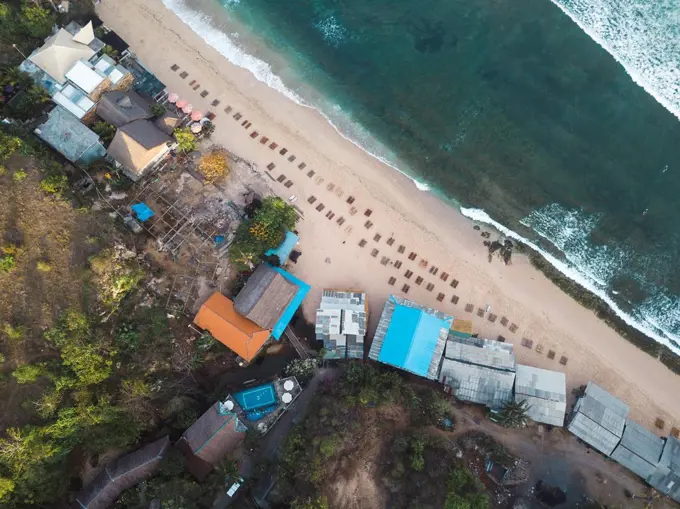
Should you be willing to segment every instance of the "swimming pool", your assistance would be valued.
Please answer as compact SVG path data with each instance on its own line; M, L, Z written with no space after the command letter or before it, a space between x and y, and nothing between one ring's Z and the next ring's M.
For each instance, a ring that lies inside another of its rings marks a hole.
M277 402L276 392L273 384L271 383L246 389L232 395L243 410L247 412L275 405Z

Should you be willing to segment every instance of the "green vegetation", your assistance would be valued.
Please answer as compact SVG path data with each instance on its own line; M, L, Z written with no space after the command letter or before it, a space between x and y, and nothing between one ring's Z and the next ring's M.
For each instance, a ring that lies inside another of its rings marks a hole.
M38 378L47 374L46 369L47 365L43 362L38 364L27 364L19 366L14 370L12 374L19 384L24 384L36 382Z
M264 199L260 208L256 210L253 217L242 222L237 229L234 240L229 250L229 260L240 270L248 270L258 263L263 257L267 250L278 247L283 240L287 231L293 230L298 219L295 209L277 197L269 197Z
M177 150L180 152L185 154L197 150L197 142L195 136L188 127L183 128L179 128L174 131L174 135L176 140L178 144Z
M469 470L460 468L456 468L450 474L447 483L447 489L448 491L445 502L444 509L488 509L489 505L489 501L487 496L481 493L482 489L481 483L473 476Z
M155 433L165 419L172 419L175 411L168 406L178 392L196 394L197 390L186 383L187 372L179 357L176 341L190 347L182 350L205 359L205 352L196 353L187 336L186 321L177 327L181 334L173 333L160 299L141 285L152 269L137 258L106 213L96 213L73 198L60 165L27 134L24 139L0 128L0 164L6 170L0 173L0 221L4 240L0 254L0 376L3 386L0 402L4 430L0 442L0 498L3 509L66 506L73 489L72 479L80 477L92 456L135 448L142 433ZM195 494L206 488L192 481ZM197 408L208 403L202 399L195 402Z
M40 188L44 191L48 193L60 195L67 190L68 186L68 178L64 175L57 174L53 174L46 177L40 182Z
M99 136L105 146L109 145L113 139L116 133L116 127L105 121L101 120L94 123L91 129Z
M527 426L528 418L527 413L530 408L530 406L526 400L518 402L511 400L505 404L502 410L494 418L498 423L505 427L514 428L519 428Z
M157 103L153 103L150 108L151 112L154 117L160 117L166 113L166 108L162 105Z
M28 42L38 41L48 36L51 32L52 27L56 21L55 13L51 10L39 6L34 2L28 0L24 0L20 2L11 2L3 3L0 7L0 41L11 42Z
M389 495L389 507L397 509L419 507L443 507L450 498L452 509L459 502L469 503L470 508L485 508L482 487L473 482L454 484L448 480L468 471L449 441L441 436L444 432L433 428L444 415L452 420L452 411L448 403L439 393L428 387L411 383L393 371L384 371L360 362L345 364L341 379L324 386L315 399L304 422L292 430L278 451L276 468L279 481L273 503L289 504L293 507L345 506L349 500L337 499L347 485L372 485ZM375 507L374 501L352 500L352 506Z

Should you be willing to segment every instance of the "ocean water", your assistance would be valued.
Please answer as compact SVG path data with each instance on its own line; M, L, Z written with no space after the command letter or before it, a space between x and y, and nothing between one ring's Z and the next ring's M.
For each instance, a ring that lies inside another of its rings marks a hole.
M604 298L622 318L680 353L680 63L680 4L673 0L422 0L162 0L174 12L229 59L296 102L317 108L348 138L417 181L420 190L432 190L459 206L465 215L493 225L512 236L530 243L567 275Z

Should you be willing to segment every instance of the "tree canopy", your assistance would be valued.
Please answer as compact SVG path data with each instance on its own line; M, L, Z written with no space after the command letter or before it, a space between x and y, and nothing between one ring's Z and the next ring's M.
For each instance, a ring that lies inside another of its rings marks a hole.
M298 219L295 209L280 198L276 197L269 197L264 199L261 206L255 213L252 219L247 219L240 224L236 232L234 241L229 250L229 259L239 270L246 270L257 264L262 258L267 250L278 247L284 239L286 232L293 229Z

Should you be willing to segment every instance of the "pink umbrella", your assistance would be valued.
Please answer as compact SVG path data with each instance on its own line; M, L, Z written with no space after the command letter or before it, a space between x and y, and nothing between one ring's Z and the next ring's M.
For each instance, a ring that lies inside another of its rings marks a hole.
M176 103L178 101L179 97L180 96L176 93L169 93L167 98L168 102L172 103Z
M199 111L194 111L191 115L191 120L196 122L200 121L203 116L203 114Z
M185 100L179 100L176 102L176 106L181 109L183 108L187 105L187 101Z
M199 123L193 123L190 127L191 132L196 134L200 132L202 129L202 125Z
M193 106L190 104L185 105L187 106L182 107L182 111L186 114L190 114L193 110Z

